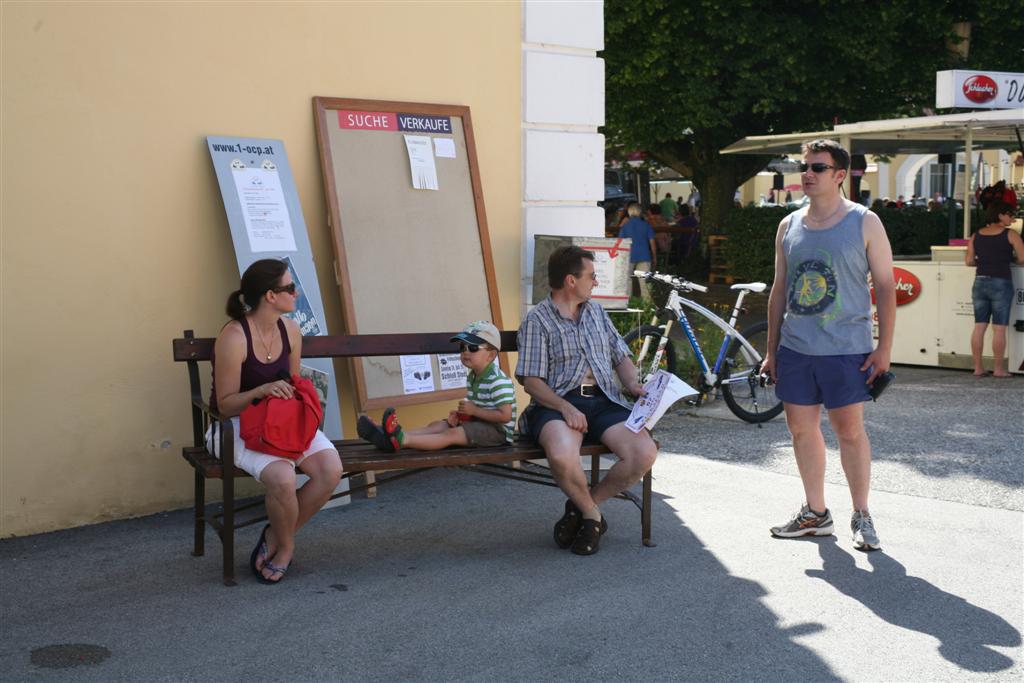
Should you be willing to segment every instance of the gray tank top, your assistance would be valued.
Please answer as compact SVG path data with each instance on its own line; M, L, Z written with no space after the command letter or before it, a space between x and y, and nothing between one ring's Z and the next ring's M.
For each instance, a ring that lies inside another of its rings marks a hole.
M807 208L791 214L788 228L783 238L783 248L787 265L787 302L779 344L799 353L818 356L870 353L873 349L870 296L867 280L869 271L862 225L867 209L861 205L848 203L847 213L835 226L823 230L808 229L804 223Z

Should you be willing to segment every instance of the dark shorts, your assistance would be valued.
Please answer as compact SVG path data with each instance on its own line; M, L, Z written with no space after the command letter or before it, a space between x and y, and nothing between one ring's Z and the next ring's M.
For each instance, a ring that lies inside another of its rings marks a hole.
M869 354L816 356L808 355L780 346L776 356L776 378L775 395L784 402L799 405L824 405L828 410L870 400L869 386L865 383L871 370L860 371L860 367Z
M507 441L504 426L503 424L474 419L460 425L463 429L467 437L468 445L476 447L489 447L507 445Z
M626 422L631 411L612 401L599 391L592 397L583 397L576 390L562 397L583 413L587 420L588 430L584 436L584 443L597 444L605 431L614 425ZM538 440L544 425L552 421L564 421L562 414L558 411L538 405L533 405L527 409L527 422L529 434L534 440Z
M990 318L993 325L1008 325L1013 301L1014 289L1012 281L1003 278L984 276L976 276L972 289L972 300L974 311L974 318L976 323L989 323Z

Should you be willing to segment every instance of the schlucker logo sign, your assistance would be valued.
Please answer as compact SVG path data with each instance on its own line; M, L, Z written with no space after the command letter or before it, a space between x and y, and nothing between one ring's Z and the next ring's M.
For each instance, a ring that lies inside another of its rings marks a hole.
M936 72L936 107L941 109L957 107L968 108L1006 109L1024 107L1024 73L967 71L962 69Z
M909 271L899 267L893 267L893 274L895 282L896 302L896 306L902 306L908 304L918 298L921 292L921 283L919 278L914 274ZM874 287L872 282L871 287L871 300L872 304L876 304L876 297Z

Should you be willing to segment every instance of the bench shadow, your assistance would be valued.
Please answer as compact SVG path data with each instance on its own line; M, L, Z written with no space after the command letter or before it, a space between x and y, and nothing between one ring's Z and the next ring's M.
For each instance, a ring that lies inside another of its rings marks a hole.
M991 647L1018 647L1022 641L1020 632L1003 618L939 588L920 577L908 575L906 567L884 552L866 553L872 570L858 568L852 555L839 548L835 535L816 541L823 564L823 569L806 570L807 576L824 580L840 592L858 601L888 623L932 636L939 641L938 650L946 660L968 671L992 673L1013 667L1013 660Z

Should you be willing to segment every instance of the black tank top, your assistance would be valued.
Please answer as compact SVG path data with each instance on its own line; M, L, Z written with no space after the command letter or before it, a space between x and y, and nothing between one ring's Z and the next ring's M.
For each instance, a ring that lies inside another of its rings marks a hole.
M282 371L286 375L290 375L290 343L285 325L282 319L278 320L277 325L282 341L282 352L278 358L268 363L261 362L253 348L252 337L247 318L242 318L240 322L246 338L246 357L241 366L240 383L239 392L245 392L267 383L280 379ZM217 412L216 388L215 383L215 354L211 352L211 370L214 375L211 387L210 407Z
M1010 267L1013 257L1013 249L1008 236L1008 228L995 235L984 235L979 232L974 235L974 247L976 258L976 275L1012 280Z

